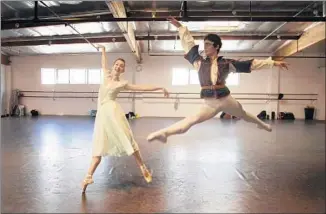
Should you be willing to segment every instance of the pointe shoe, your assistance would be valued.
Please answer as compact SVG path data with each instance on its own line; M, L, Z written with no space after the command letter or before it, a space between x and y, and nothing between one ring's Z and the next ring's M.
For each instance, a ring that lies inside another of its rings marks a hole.
M92 175L87 175L82 184L82 189L83 187L82 193L85 193L86 189L89 184L93 184L94 182L92 178Z
M166 143L167 141L167 137L165 132L154 132L156 133L152 133L147 137L147 141L151 142L152 141L156 139L162 142L162 143Z
M269 132L273 132L272 131L271 125L267 124L263 125L265 126L259 125L256 126L260 129L263 129Z
M152 181L152 177L151 173L150 173L145 165L144 165L140 167L141 170L145 180L146 180L147 183L150 183Z

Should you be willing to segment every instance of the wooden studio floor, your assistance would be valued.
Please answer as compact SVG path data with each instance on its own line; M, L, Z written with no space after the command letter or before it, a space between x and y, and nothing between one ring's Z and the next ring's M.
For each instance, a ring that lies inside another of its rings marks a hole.
M147 184L143 179L133 157L112 158L104 158L94 176L95 183L89 186L85 195L81 193L81 183L90 164L94 118L84 117L57 117L43 116L36 119L28 118L1 118L2 145L1 152L1 180L2 212L8 213L17 212L51 213L90 212L98 213L109 212L124 213L161 212L226 213L230 212L261 213L289 212L294 213L325 213L325 123L298 121L291 122L273 121L273 133L268 133L242 121L233 122L214 119L193 127L184 135L171 137L168 144L164 145L157 142L148 143L144 140L150 132L166 126L180 119L178 118L140 118L130 122L146 163L153 171L153 183Z

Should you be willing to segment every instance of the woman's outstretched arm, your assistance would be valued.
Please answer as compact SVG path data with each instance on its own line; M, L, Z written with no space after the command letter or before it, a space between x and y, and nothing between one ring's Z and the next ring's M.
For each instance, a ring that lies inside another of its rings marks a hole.
M165 97L168 97L169 95L168 91L165 88L156 86L148 85L141 85L127 84L125 87L126 90L137 91L163 91Z

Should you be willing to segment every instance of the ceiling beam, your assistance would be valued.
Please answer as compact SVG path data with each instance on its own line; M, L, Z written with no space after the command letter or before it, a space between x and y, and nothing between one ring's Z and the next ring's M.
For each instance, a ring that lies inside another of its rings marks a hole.
M137 41L136 42L135 33L133 27L134 23L126 22L117 22L118 25L131 49L134 54L135 54L137 62L140 63L142 59L141 58L140 46L139 45ZM114 18L127 18L126 13L126 11L124 5L122 1L105 1L108 6Z
M167 17L158 17L154 18L150 17L119 17L98 16L94 17L80 17L76 18L50 19L44 19L34 20L30 19L8 20L1 20L1 28L2 30L19 28L34 27L56 25L73 24L95 22L142 22L163 21L167 21ZM235 21L258 22L326 22L326 17L316 16L296 16L298 17L282 16L275 17L271 16L197 16L189 17L176 17L177 20L182 21L190 22L221 21ZM119 4L116 1L115 4Z
M230 17L235 16L246 17L250 16L257 17L261 16L276 17L288 17L292 16L293 17L296 13L298 11L250 11L240 11L236 10L220 11L216 11L212 10L205 10L200 11L189 10L187 12L189 17L197 17L197 16L201 17L206 16L211 17L228 16ZM156 11L149 9L141 10L137 11L131 10L127 12L127 16L130 17L152 17L152 13L155 12L155 16L158 17L179 16L181 11L182 10L166 10L166 11L158 9ZM314 16L313 12L307 11L309 12L305 12L301 13L301 16L304 17Z
M220 36L222 40L260 40L265 37L267 36L263 35L222 35L224 34L220 35ZM139 40L174 40L176 39L176 35L150 35L148 36L136 36L136 39ZM274 35L270 37L266 40L279 40L277 39L286 40L297 40L301 37L300 36L294 35L286 35L280 36ZM197 35L193 34L193 38L196 40L203 40L204 38L207 34L201 35ZM177 36L178 41L180 39L178 35Z
M50 16L52 17L41 17L40 15L38 20L33 20L33 18L32 18L16 19L18 18L6 20L2 19L1 24L1 30L7 30L24 28L41 27L63 25L67 26L69 24L77 24L95 22L103 22L103 20L108 20L114 18L109 11L106 12L103 12L99 13L95 12L92 14L83 14L65 15L60 17L63 19L59 19L56 17Z
M49 45L70 44L85 44L89 43L87 42L82 38L76 38L72 39L63 39L53 40L55 39L47 40L49 39L43 40L27 40L17 41L1 42L1 46L4 47L26 46L30 46ZM101 37L99 38L87 38L88 41L92 43L103 43L122 42L126 42L126 41L125 37Z
M305 31L297 41L293 41L288 44L287 45L280 48L274 53L274 59L280 60L287 56L290 56L307 48L323 40L325 40L326 36L326 32L325 31L326 29L325 22L320 22L322 23L318 23L314 26Z
M82 44L87 43L85 40L75 35L65 35L63 36L55 36L51 37L47 36L41 37L22 37L2 39L1 46L5 47L22 46L32 46L45 45L68 44ZM114 35L110 35L101 33L93 36L89 35L82 35L89 41L92 43L103 43L122 42L126 42L126 38L122 36ZM164 34L166 35L149 35L135 36L135 41L148 41L148 40L152 41L159 40L157 41L166 40L176 40L176 35L171 35ZM264 35L221 35L221 40L260 40L266 37ZM298 40L301 36L286 35L282 36L281 34L280 39L285 40ZM197 35L199 34L194 34L193 36L195 40L203 40L206 34ZM274 35L265 40L278 40L278 36ZM178 41L179 40L179 36L177 36Z
M32 36L8 37L0 39L4 43L26 41L35 41L44 40L48 41L52 40L64 40L79 39L81 35L73 34L68 35L52 36ZM174 32L168 32L160 31L162 32L157 32L148 35L148 33L140 32L135 36L136 40L173 40L177 37L179 40L179 36ZM218 34L225 40L259 40L262 38L266 37L267 33L260 32L256 32L256 34L244 33L236 34L238 33L224 33ZM117 38L121 37L121 33L114 33L107 32L103 33L81 34L84 37L88 39L102 38L106 39ZM286 40L298 40L300 37L297 32L293 34L282 34L272 35L265 40L275 40L279 39ZM207 34L207 32L192 32L192 36L196 39L200 39L204 38Z

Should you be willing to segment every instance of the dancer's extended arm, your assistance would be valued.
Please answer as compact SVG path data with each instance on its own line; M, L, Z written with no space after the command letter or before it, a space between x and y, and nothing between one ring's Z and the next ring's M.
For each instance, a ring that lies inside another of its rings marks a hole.
M165 88L156 86L148 85L141 85L127 84L125 87L126 90L137 91L163 91L165 97L168 97L169 95L168 91Z
M229 59L230 64L230 72L243 73L249 73L252 71L257 71L265 69L271 68L274 66L280 67L281 69L286 68L284 69L288 69L287 65L289 64L283 61L275 61L270 58L267 59L262 60L258 59L246 60L240 61L242 60L237 60Z
M259 70L263 69L270 68L273 66L279 66L277 67L288 69L287 65L289 64L283 61L275 61L271 59L271 57L269 58L264 60L254 59L251 66L251 70Z

